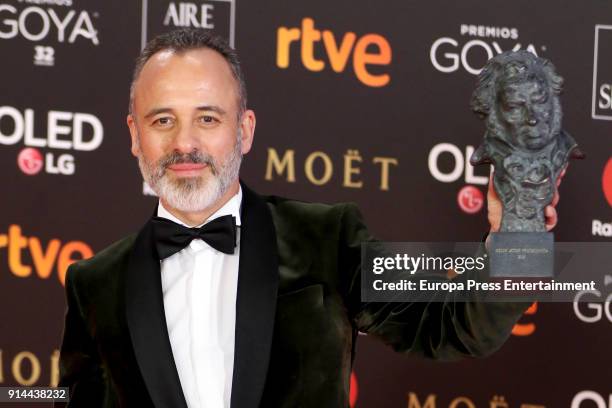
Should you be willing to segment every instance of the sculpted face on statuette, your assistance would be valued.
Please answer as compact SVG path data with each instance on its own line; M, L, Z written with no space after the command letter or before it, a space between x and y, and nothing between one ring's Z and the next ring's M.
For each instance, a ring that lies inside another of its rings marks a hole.
M584 158L574 139L561 128L562 114L560 98L563 82L551 62L526 51L509 51L490 59L479 76L477 88L472 95L471 109L485 120L486 130L483 142L470 158L471 165L493 164L495 168L494 177L494 186L503 204L503 210L500 232L545 232L544 209L552 200L555 192L557 178L570 158Z

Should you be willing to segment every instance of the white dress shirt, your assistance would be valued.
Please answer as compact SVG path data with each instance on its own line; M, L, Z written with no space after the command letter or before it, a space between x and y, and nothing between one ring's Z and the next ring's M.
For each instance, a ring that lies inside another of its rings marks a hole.
M200 239L195 239L181 251L161 261L161 278L166 319L172 351L187 404L189 408L218 408L230 406L234 357L236 305L240 244L240 228L237 228L237 244L234 254L229 255L216 250ZM208 218L207 222L221 216L230 214L236 217L236 224L240 226L240 211L242 192L240 188L238 193L234 196L222 207ZM158 206L157 216L185 225L164 208L160 202Z

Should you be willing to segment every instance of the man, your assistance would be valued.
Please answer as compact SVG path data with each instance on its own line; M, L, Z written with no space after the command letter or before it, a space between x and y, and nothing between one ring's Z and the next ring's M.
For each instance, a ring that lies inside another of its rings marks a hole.
M360 243L371 239L356 207L351 204L329 205L305 203L276 197L260 197L237 179L241 158L252 147L256 114L246 108L246 90L236 55L223 41L201 30L183 29L157 37L147 45L136 64L128 120L133 149L144 178L161 198L154 217L136 234L123 239L88 260L71 265L67 273L66 286L68 308L60 361L61 385L71 387L71 407L88 407L348 407L349 380L358 331L379 337L398 351L418 353L435 359L485 355L500 347L526 305L451 303L360 303ZM490 194L490 217L497 223L500 217L499 201ZM556 215L551 212L550 227L554 226ZM203 224L202 230L189 229Z

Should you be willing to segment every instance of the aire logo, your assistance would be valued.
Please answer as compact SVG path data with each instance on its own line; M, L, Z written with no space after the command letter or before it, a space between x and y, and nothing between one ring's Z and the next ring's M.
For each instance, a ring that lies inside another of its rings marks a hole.
M171 25L177 27L193 27L210 29L214 29L213 17L212 12L214 8L214 4L201 4L199 10L196 4L190 3L177 3L171 2L165 15L163 24L166 26Z
M157 0L141 0L141 48L145 47L146 43L157 35L167 32L177 27L190 27L208 30L214 30L215 34L219 35L228 40L230 46L234 47L235 28L236 0L201 0L179 1Z
M328 30L321 31L315 28L315 21L311 18L307 17L302 20L301 28L280 27L277 31L277 52L276 65L282 69L287 69L290 65L291 56L299 58L306 69L313 72L319 72L329 68L337 73L343 73L350 64L358 80L366 86L375 87L383 87L389 84L391 78L389 74L384 72L384 68L390 64L392 59L392 49L386 38L381 35L371 33L360 36L353 32L347 32L339 36ZM371 66L377 66L376 73L371 72Z
M21 226L12 224L8 228L8 233L0 233L0 250L5 248L8 253L8 267L13 276L21 278L27 278L33 275L33 270L39 279L48 279L55 271L61 284L64 284L66 271L69 265L78 260L90 258L94 255L90 245L80 241L63 242L55 238L49 240L44 246L40 238L32 236L28 237L23 235Z

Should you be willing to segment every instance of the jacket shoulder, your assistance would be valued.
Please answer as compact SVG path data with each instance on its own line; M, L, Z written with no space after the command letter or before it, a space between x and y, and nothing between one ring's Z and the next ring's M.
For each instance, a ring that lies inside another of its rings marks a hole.
M294 237L310 238L341 239L344 231L354 225L365 227L362 215L355 203L349 202L343 202L334 204L316 203L275 196L265 196L264 198L270 209L278 234Z
M90 258L78 261L71 265L69 271L74 269L75 279L78 280L86 279L89 282L107 278L121 271L126 267L132 249L138 233L134 233L111 244Z
M360 216L358 208L356 204L351 202L343 202L331 204L316 202L310 202L298 200L290 198L275 196L263 196L264 199L268 205L275 219L282 218L284 220L287 218L295 219L301 223L316 222L339 222L346 214Z

